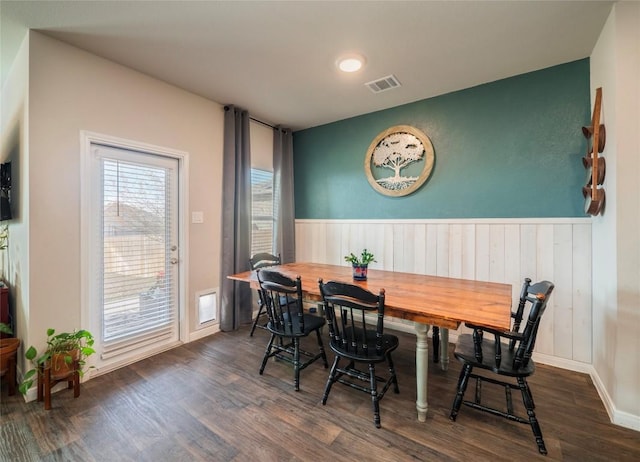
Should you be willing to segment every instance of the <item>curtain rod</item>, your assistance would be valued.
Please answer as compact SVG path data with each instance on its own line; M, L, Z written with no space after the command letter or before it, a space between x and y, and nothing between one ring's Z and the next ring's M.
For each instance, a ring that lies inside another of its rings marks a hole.
M263 121L250 116L249 119L255 122L271 128L273 129L277 129L278 127L272 125Z
M253 117L249 116L249 119L255 122L263 125L273 129L280 129L286 131L286 129L282 129L276 126L274 126L268 123ZM224 108L225 111L227 111L231 108L230 107L229 105L225 105Z
M287 129L272 125L263 121L250 116L249 119L255 122L271 128L275 130L280 130L285 133L290 132L291 132L291 130L287 128Z

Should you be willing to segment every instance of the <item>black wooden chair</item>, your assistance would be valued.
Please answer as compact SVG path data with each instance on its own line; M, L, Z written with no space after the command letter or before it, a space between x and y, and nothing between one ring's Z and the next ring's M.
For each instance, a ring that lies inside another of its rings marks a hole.
M325 405L333 384L338 382L369 394L372 400L375 427L381 428L379 402L392 384L395 393L399 393L396 374L391 354L398 346L399 342L396 336L384 333L384 316L385 302L384 289L377 295L358 286L332 281L324 283L320 279L319 284L323 300L323 306L330 334L330 348L336 355L325 388L321 404ZM383 378L376 375L375 364L388 363L388 378ZM368 371L358 370L356 364L368 365ZM345 367L339 367L340 359L348 361ZM384 385L378 391L378 382Z
M325 324L324 318L305 313L303 309L301 280L299 276L294 280L276 271L262 268L257 270L257 276L266 312L269 320L266 327L271 334L263 359L259 374L263 375L269 357L276 357L292 364L294 369L294 382L295 390L299 391L300 371L321 358L324 363L324 367L329 368L320 331ZM308 352L300 348L300 339L309 336L312 332L316 332L319 352L315 353ZM301 354L307 360L301 361Z
M484 327L465 324L473 330L473 334L465 334L458 337L454 355L463 365L458 381L457 390L450 415L451 419L455 421L461 404L531 426L540 453L547 454L540 427L534 411L535 405L527 379L535 370L535 365L531 357L540 321L555 285L547 280L531 285L531 280L527 278L523 285L517 310L512 313L512 327L510 331L500 331ZM481 404L481 387L482 381L504 386L506 396L506 411L494 408ZM515 416L511 396L511 389L520 389L527 414L527 418ZM464 395L470 378L476 378L475 397L473 401L464 400ZM472 372L475 367L487 371L482 377ZM520 325L524 317L525 310L529 310L525 324L521 330ZM483 333L491 334L491 338L484 338ZM488 377L492 372L496 377Z
M269 253L257 253L250 258L249 262L252 270L281 264L281 260L280 255L273 255ZM250 333L252 337L256 328L266 329L266 322L259 324L261 317L265 315L266 313L261 291L258 291L258 312L254 321Z

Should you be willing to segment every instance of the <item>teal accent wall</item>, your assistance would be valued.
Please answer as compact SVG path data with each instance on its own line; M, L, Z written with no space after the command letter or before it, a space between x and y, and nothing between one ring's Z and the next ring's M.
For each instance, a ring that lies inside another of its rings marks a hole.
M589 59L583 59L436 97L300 131L293 133L295 197L295 214L297 219L359 219L580 217L584 216L581 188L585 184L586 174L580 159L585 155L587 144L580 127L590 124L590 98ZM431 138L435 153L435 164L430 177L422 187L411 195L402 197L389 197L376 192L368 183L364 169L364 161L369 144L381 132L393 125L413 125Z

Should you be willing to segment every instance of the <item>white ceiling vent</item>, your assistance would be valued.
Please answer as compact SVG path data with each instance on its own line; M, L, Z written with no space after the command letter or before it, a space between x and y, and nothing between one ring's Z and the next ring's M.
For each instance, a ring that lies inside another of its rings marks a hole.
M369 88L373 93L377 93L392 89L401 86L401 85L397 78L393 75L390 75L383 78L365 83L365 86Z

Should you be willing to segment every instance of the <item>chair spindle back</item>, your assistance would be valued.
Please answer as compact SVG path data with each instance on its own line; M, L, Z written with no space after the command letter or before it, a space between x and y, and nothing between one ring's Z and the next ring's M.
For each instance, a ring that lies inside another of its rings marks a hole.
M258 269L256 273L260 285L260 289L265 305L271 329L280 332L292 332L294 323L298 324L301 331L304 331L304 322L302 298L302 288L300 275L294 280L274 270L264 269Z
M332 346L337 347L342 351L354 355L365 355L374 354L379 356L383 350L382 339L384 327L384 308L385 292L382 288L378 296L358 286L332 281L325 283L319 281ZM375 316L366 316L375 312Z

